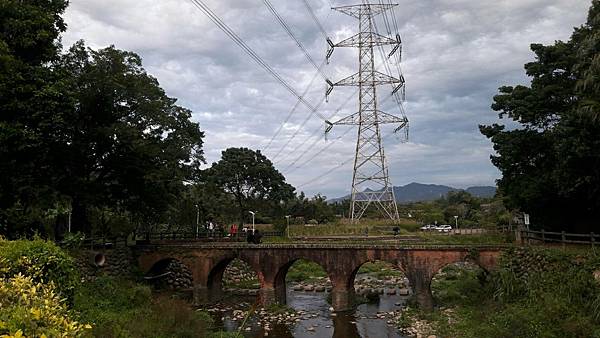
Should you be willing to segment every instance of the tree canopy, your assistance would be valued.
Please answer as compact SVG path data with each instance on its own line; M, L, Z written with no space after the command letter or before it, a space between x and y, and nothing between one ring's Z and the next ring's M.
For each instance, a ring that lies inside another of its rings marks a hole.
M222 158L205 171L204 176L208 182L220 188L232 197L238 209L241 224L246 218L249 207L257 207L259 201L263 205L267 202L274 207L281 201L286 201L294 197L294 188L286 182L284 176L274 168L272 162L259 151L255 151L247 148L229 148L222 152Z
M532 78L530 86L503 86L494 98L493 109L500 112L498 117L514 121L504 125L496 124L480 127L481 132L493 142L496 155L491 156L492 162L503 174L497 185L505 198L507 207L529 213L534 224L550 229L570 229L588 231L597 223L600 213L600 116L598 103L600 91L599 73L600 69L600 1L594 0L590 9L587 22L575 30L569 41L558 41L551 45L531 44L536 60L525 65L526 74Z
M176 99L168 97L155 78L147 74L138 55L111 47L95 50L86 47L82 41L76 43L65 54L61 52L58 37L66 28L61 16L67 1L4 1L0 8L0 156L0 228L10 236L22 231L18 226L28 229L40 227L40 221L51 208L61 214L72 209L73 230L90 231L90 213L108 208L110 213L127 214L141 221L158 220L182 192L186 181L195 179L203 162L202 142L203 136L198 124L191 121L191 111L176 104Z

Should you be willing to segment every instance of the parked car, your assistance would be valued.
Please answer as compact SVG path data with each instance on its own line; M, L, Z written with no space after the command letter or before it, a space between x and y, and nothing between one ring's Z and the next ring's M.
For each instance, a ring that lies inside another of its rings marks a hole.
M439 232L450 232L452 229L453 228L449 225L440 225L436 227L436 230Z
M420 230L425 231L429 231L436 230L436 226L431 224L426 224L428 225L425 225L421 227L420 226Z

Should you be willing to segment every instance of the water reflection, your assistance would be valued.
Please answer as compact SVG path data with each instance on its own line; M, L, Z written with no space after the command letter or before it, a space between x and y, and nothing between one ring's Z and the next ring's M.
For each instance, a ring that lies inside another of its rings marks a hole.
M307 313L292 327L282 324L272 324L269 333L259 326L256 318L250 318L246 324L247 329L242 331L244 337L251 338L275 337L280 338L313 338L317 337L350 338L406 338L401 335L393 322L388 318L378 318L383 313L398 310L408 297L393 295L382 295L379 302L375 304L361 304L354 311L342 313L331 313L327 301L327 293L299 292L288 289L287 294L288 306L297 311L306 311ZM222 318L220 314L216 320L216 324L227 331L237 331L240 323L232 320L226 313ZM228 301L239 303L241 299L237 297ZM246 301L253 302L253 298L247 298Z

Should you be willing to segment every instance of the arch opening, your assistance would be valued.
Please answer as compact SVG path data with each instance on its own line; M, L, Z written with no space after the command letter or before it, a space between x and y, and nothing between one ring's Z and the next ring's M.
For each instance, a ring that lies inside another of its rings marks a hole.
M256 295L260 286L258 275L251 265L241 259L232 257L220 261L211 271L208 276L207 287L213 297L224 294L245 295Z
M157 289L185 290L193 288L193 279L191 269L180 261L174 258L164 258L154 263L144 277L144 279L148 281Z
M290 261L279 269L275 277L275 285L274 285L277 301L281 304L287 304L293 307L297 298L301 297L306 297L315 296L318 294L325 294L331 291L332 284L327 272L323 266L314 261L300 258Z
M472 297L470 296L479 294L483 295L486 291L484 285L486 281L487 271L477 264L471 261L467 260L447 264L434 273L431 280L430 287L434 303L440 306L450 306L461 303L466 299L476 299L480 297Z
M410 283L403 270L397 265L386 261L378 260L372 260L364 263L354 270L351 276L349 283L354 289L357 303L379 303L385 311L391 310L395 307L403 305L406 301L413 293Z

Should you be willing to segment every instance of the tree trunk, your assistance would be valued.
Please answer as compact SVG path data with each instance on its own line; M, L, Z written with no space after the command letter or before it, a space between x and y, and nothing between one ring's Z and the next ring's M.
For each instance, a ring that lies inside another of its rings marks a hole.
M87 235L91 235L91 230L90 223L88 218L87 205L81 200L74 196L72 203L71 226L71 232L75 232L79 231Z

